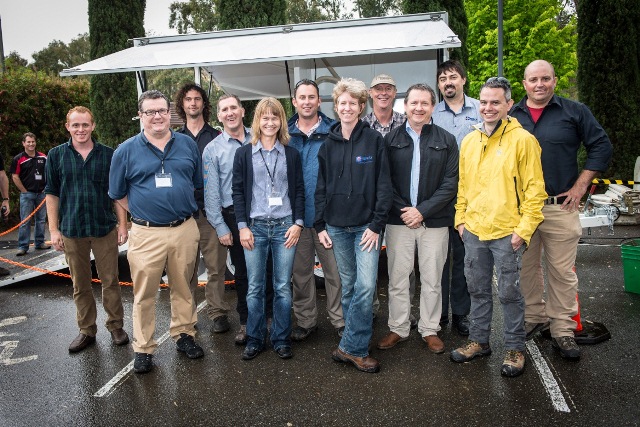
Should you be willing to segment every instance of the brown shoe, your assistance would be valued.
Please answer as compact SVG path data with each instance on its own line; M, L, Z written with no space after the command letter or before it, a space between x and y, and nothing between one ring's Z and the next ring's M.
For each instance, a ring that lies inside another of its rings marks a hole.
M390 332L377 343L377 348L383 350L389 349L393 347L400 342L408 340L408 337L402 337L398 334L394 332Z
M70 353L80 352L81 351L90 345L94 344L96 340L95 336L91 336L81 333L73 340L68 349Z
M436 354L440 354L444 352L445 348L443 341L436 335L431 335L422 337L423 341L427 344L429 350Z
M127 333L121 328L119 328L111 331L110 331L112 339L113 344L120 346L129 343L129 337Z
M363 372L372 373L376 373L380 371L380 366L377 360L369 356L365 357L358 357L352 356L344 352L338 348L335 348L332 353L332 358L336 361L346 363L348 362L352 364L359 370Z

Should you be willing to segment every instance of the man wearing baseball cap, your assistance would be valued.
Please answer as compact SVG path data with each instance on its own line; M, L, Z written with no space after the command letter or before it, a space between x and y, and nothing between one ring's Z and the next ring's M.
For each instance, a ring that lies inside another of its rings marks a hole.
M395 80L390 75L384 74L379 74L372 80L369 91L369 95L372 99L373 111L362 118L364 122L368 123L371 128L381 133L383 137L393 129L403 124L405 120L404 114L394 111L393 107L397 91Z

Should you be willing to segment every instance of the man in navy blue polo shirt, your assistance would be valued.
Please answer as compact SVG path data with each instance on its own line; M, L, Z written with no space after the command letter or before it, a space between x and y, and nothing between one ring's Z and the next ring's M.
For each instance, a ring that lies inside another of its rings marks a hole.
M145 373L152 369L152 354L158 345L153 337L155 329L155 301L165 265L170 286L171 314L170 333L176 342L178 351L184 352L190 358L194 359L204 356L202 348L194 342L196 315L192 309L193 298L190 289L190 281L194 270L198 248L199 233L196 221L191 217L198 209L193 191L203 189L202 164L196 143L187 136L170 130L169 100L163 93L151 89L140 96L138 106L143 129L139 134L122 143L114 153L110 174L109 195L131 213L133 223L129 238L128 258L134 286L133 329L133 346L135 353L134 372Z

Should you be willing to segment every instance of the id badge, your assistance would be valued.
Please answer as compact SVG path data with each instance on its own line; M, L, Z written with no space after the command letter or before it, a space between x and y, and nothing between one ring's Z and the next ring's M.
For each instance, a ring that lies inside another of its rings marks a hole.
M41 174L37 173L35 173L35 179L36 181L40 181L44 178L43 177Z
M157 173L156 172L155 177L156 188L165 188L172 187L172 181L171 174L169 173Z
M268 199L269 206L282 206L283 204L283 200L281 196L276 192L272 192Z

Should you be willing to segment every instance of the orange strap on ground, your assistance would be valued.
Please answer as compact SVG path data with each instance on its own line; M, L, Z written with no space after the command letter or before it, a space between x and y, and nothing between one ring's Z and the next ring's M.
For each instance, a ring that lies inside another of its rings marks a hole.
M1 233L0 232L0 237L1 237L15 230L28 221L33 217L38 210L42 208L42 207L45 203L46 199L42 199L44 200L34 209L34 211L23 220L19 223L13 227Z

